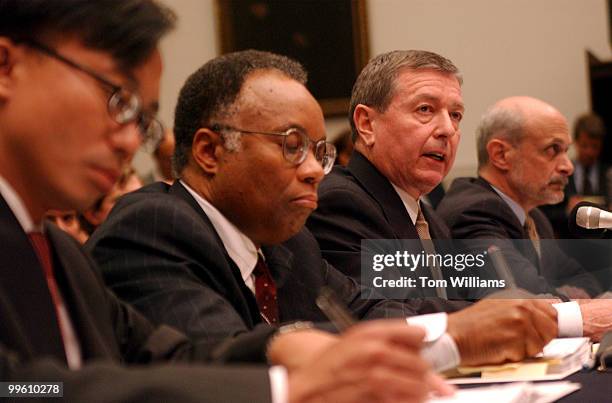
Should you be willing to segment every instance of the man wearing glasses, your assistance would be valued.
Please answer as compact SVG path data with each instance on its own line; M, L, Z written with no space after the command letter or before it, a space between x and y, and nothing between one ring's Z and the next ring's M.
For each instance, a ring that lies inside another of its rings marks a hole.
M51 2L44 0L0 0L0 317L0 355L1 381L14 383L0 391L0 397L22 397L8 394L24 382L62 382L64 402L254 402L361 401L364 395L375 401L403 400L419 401L425 398L427 366L417 356L423 334L419 330L406 331L403 323L380 322L357 327L337 338L310 329L271 337L271 329L254 332L227 342L214 356L220 359L257 360L267 352L270 362L282 361L288 369L285 375L283 368L161 365L145 367L165 361L208 361L211 357L210 343L191 344L185 336L168 326L155 326L105 288L92 261L67 234L42 219L47 209L84 210L110 190L142 141L154 141L161 135L155 116L162 63L156 43L175 24L172 12L149 0L68 0ZM296 351L320 342L315 356L301 362ZM358 358L362 368L340 379L332 376L338 367L354 369ZM38 393L60 393L57 387L33 386L26 391ZM379 381L383 373L392 387ZM289 354L291 362L282 359Z
M305 87L306 73L298 63L285 57L258 51L244 51L222 56L208 62L189 78L181 91L175 114L176 147L174 161L179 178L172 186L158 183L123 197L106 221L90 239L88 246L101 266L106 281L120 297L132 303L154 321L169 323L192 336L218 339L268 323L275 325L292 320L325 321L315 302L321 286L331 287L358 319L381 317L404 317L418 314L421 301L398 302L368 299L357 283L322 260L318 244L303 225L318 203L317 187L333 164L336 149L325 141L324 119L320 107ZM470 350L462 349L464 362L477 363L515 359L537 353L556 331L548 312L527 308L525 304L506 307L504 317L514 325L511 331L496 339L495 349L488 349L483 343ZM476 322L501 313L494 303L485 303L452 315L455 324L452 328L462 338L468 338ZM436 369L447 368L452 360L444 360L448 339L432 332L425 354Z
M265 323L276 325L292 320L326 321L315 303L320 287L327 285L334 289L358 317L399 317L407 315L402 304L363 300L357 284L322 261L315 239L303 227L308 215L317 207L317 188L324 175L332 169L336 148L327 142L322 111L305 86L306 74L300 64L286 57L259 51L243 51L219 57L208 62L189 78L181 91L175 117L176 148L173 161L179 178L173 186L156 183L121 199L104 224L95 232L87 245L100 265L107 283L122 298L130 302L154 321L168 323L197 338L220 339Z

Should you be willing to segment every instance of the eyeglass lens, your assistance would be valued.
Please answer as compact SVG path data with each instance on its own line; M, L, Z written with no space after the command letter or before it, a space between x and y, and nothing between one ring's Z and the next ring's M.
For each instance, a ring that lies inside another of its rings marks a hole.
M302 163L306 158L311 140L305 134L296 130L290 130L284 138L283 149L285 158L290 162L297 164ZM325 173L328 173L332 166L335 158L335 148L324 141L318 141L314 147L314 153L315 159L321 163Z

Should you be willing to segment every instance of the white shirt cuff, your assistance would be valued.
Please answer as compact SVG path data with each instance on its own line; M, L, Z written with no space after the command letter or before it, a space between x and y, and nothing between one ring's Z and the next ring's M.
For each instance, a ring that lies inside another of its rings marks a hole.
M288 384L287 371L285 367L281 366L272 366L269 370L269 376L270 380L271 392L272 403L288 403Z
M574 301L569 302L551 304L557 310L558 332L558 337L583 337L583 320L579 304Z
M452 337L446 332L447 324L447 314L443 312L439 313L415 316L406 319L409 325L421 327L425 330L426 334L424 339L425 344L421 352L424 359L429 362L436 371L444 371L458 366L461 360L459 351Z

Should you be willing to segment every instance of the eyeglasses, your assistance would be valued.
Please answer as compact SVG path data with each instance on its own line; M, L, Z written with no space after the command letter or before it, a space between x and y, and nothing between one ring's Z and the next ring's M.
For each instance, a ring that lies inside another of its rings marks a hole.
M336 156L336 149L334 145L323 140L314 142L303 132L295 128L290 128L283 132L250 131L231 127L226 125L214 124L210 129L216 132L229 131L237 132L243 134L259 134L283 137L282 149L285 160L295 165L303 163L307 157L311 144L313 144L315 158L321 165L325 174L328 174L332 169Z
M154 148L162 138L164 134L164 130L162 124L155 117L148 113L143 112L142 107L142 100L138 94L123 87L113 83L91 69L80 64L60 54L54 50L36 41L30 40L24 41L28 46L88 75L96 80L107 88L110 94L107 103L109 116L117 123L122 125L137 121L143 144L148 148Z

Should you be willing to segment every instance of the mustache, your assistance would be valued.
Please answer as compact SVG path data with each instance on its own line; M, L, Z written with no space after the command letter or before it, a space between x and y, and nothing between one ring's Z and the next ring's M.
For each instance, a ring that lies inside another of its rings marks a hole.
M559 185L566 186L568 183L568 178L565 176L564 176L558 175L560 176L556 176L552 177L550 181L549 180L549 185Z

